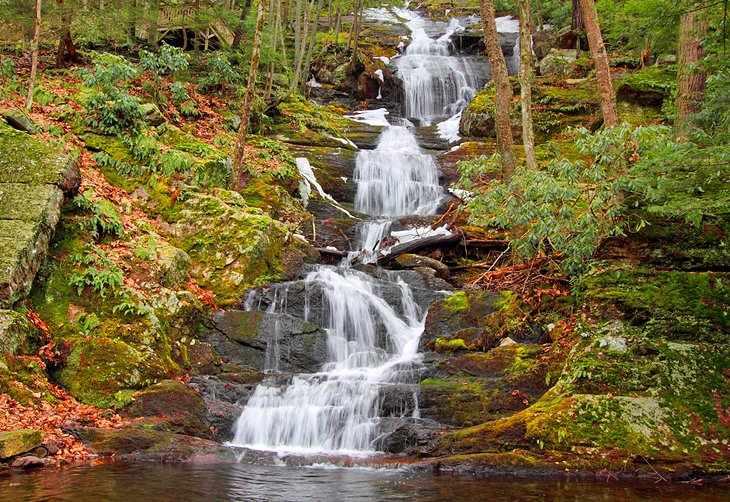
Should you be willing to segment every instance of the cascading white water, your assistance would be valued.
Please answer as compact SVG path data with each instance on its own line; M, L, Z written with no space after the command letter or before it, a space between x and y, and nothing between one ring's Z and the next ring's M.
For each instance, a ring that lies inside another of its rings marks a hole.
M258 449L297 452L368 452L373 450L380 423L381 390L387 385L408 382L420 360L417 351L419 337L423 330L424 313L414 300L411 288L401 279L390 280L391 305L383 299L379 280L349 267L353 255L340 267L319 267L305 277L304 320L316 322L327 330L328 361L317 373L295 375L286 386L272 380L258 385L235 425L234 445ZM362 250L360 260L374 261L383 242L391 238L391 217L435 214L442 196L437 166L432 156L422 152L410 128L388 124L386 110L358 113L354 119L362 121L378 120L378 125L385 126L375 150L358 152L354 177L358 184L355 210L377 217L358 228ZM433 39L426 34L426 22L409 11L401 11L409 17L413 40L396 65L404 86L406 115L425 125L437 119L451 117L463 109L486 78L485 64L476 58L450 56L450 36L461 27L454 21L443 36ZM416 234L448 232L444 229L415 229L401 232L400 239L414 238ZM319 190L310 166L303 161L297 161L303 176ZM278 339L275 335L266 353L276 355ZM246 299L246 308L255 308L255 294ZM311 312L310 304L322 304L322 312ZM418 416L417 398L414 394L413 418ZM400 299L394 303L392 282ZM275 295L270 311L279 309ZM311 296L322 295L320 303ZM322 319L312 319L319 313Z
M430 38L426 32L427 20L417 17L407 23L412 35L412 41L406 49L405 54L395 60L397 75L403 84L405 116L410 119L417 119L421 125L430 125L434 120L451 117L464 109L473 98L476 92L487 80L490 74L487 66L483 60L477 57L459 57L451 55L451 36L463 28L456 18L452 20L445 34L436 39Z
M286 387L263 384L258 386L238 420L232 444L257 449L303 452L336 451L371 451L378 424L378 400L381 386L397 379L398 372L393 369L416 361L418 339L423 329L423 317L407 285L400 280L402 315L381 297L377 282L362 272L321 266L306 277L305 283L322 292L325 308L322 321L327 330L330 362L318 373L296 375ZM380 329L385 337L378 337Z
M438 167L432 156L424 153L420 148L415 137L406 126L390 126L381 133L376 149L358 152L354 177L358 187L355 202L355 210L371 215L382 216L426 215L435 213L442 194L441 188L438 182Z

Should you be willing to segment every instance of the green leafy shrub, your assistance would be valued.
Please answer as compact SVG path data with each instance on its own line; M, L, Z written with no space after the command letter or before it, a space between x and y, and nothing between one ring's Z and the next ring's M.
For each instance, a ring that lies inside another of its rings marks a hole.
M139 98L130 95L128 91L129 81L139 76L139 70L127 61L124 57L108 53L93 53L92 58L94 65L92 69L84 72L84 84L93 91L85 103L89 113L88 117L84 120L85 125L98 130L105 134L122 135L129 133L136 134L140 129L144 115Z
M223 89L226 85L238 82L240 78L227 58L223 55L217 55L208 60L205 75L200 82L201 89L205 91L218 90Z
M0 60L0 78L5 79L15 75L16 69L16 65L14 60L8 58L4 58Z
M70 259L73 264L78 267L69 279L69 284L76 289L77 294L81 295L86 287L89 287L102 298L106 298L107 293L114 293L123 283L123 270L108 258L103 250L95 246L90 246L85 253L78 253L71 256Z
M123 235L123 224L119 214L113 204L106 199L102 198L95 202L93 200L93 192L87 191L76 196L73 200L75 205L79 208L90 213L87 217L80 220L80 227L89 231L93 238L97 240L105 234L119 237Z
M171 95L172 101L175 105L180 105L184 102L190 99L190 95L187 91L187 87L184 83L180 82L175 82L170 85L169 90Z
M174 47L167 44L163 43L158 54L143 50L140 53L140 60L139 64L141 68L159 75L173 73L188 68L190 56L181 48Z
M628 226L625 216L628 208L637 206L649 197L659 202L661 196L657 188L663 175L657 160L681 148L672 140L669 128L657 126L635 128L627 124L593 134L582 128L576 131L575 149L581 156L593 158L590 162L560 158L551 160L545 168L534 170L519 166L507 184L495 178L486 182L482 191L477 184L499 168L499 155L460 165L462 175L457 188L475 192L469 203L471 223L511 230L511 246L514 253L523 258L559 253L563 255L562 268L567 273L581 273L602 240L608 236L623 235ZM634 227L639 228L647 223L642 219Z

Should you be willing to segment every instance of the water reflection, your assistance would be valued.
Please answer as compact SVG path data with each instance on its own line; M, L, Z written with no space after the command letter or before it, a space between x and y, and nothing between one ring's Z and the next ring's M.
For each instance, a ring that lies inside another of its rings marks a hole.
M227 466L185 466L108 464L94 467L80 467L56 471L50 470L26 474L0 474L0 501L72 501L77 502L120 501L288 501L413 501L426 502L449 501L611 501L655 501L680 500L684 502L728 500L728 491L719 487L697 487L684 485L650 484L594 483L560 480L504 480L410 473L400 471L355 469L277 467L245 465Z

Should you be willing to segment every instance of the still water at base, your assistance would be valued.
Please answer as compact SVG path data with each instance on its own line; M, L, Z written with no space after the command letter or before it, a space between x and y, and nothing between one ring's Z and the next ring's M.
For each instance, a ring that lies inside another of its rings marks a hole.
M72 501L76 502L121 501L299 501L349 501L357 500L380 501L511 501L665 501L672 500L714 502L728 499L727 488L645 483L641 484L609 483L539 479L535 480L480 478L465 476L437 475L378 469L363 469L280 467L248 465L220 466L178 466L130 464L109 464L93 467L80 467L56 471L48 470L26 474L0 475L0 499L4 501Z

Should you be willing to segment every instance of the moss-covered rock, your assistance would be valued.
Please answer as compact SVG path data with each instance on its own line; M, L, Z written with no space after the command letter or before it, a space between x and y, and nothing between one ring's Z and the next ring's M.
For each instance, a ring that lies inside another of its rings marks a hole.
M1 460L28 452L41 445L43 438L42 432L37 430L29 429L23 429L19 430L0 431L0 460Z
M0 222L0 306L9 306L28 294L37 271L45 258L50 240L60 216L60 209L64 199L64 193L73 193L78 187L80 176L76 162L59 151L24 133L0 125L0 150L3 154L0 158L0 212L3 216Z
M118 406L126 404L130 399L132 390L144 388L169 374L155 353L114 338L90 337L80 337L72 341L73 346L63 367L54 374L54 378L67 389L71 394L84 402L101 407Z
M178 380L164 380L133 395L132 402L120 410L121 415L128 418L141 419L134 422L136 427L141 427L146 429L167 431L204 438L211 438L211 430L205 425L206 407L203 399L198 392Z
M0 353L16 354L22 351L34 342L37 335L37 329L28 321L26 317L19 313L14 311L0 309Z
M510 416L526 408L541 397L549 387L546 382L547 364L539 362L538 357L542 352L539 346L514 344L495 348L486 353L464 353L442 359L431 372L434 376L422 381L419 405L423 417L437 420L441 423L462 427L466 427Z
M230 448L209 440L168 432L141 429L137 428L107 429L90 428L80 431L82 440L101 456L113 456L117 461L213 464L238 463L236 452Z
M617 90L617 99L646 105L661 106L665 98L669 97L676 86L677 70L676 66L653 66L638 70L629 76L624 78L618 83Z
M182 209L175 230L175 241L192 259L191 274L200 284L214 292L220 304L230 304L241 299L245 290L253 285L289 275L311 256L311 247L304 241L292 235L283 224L246 205L242 196L236 192L220 190L214 196L191 191L185 193Z

